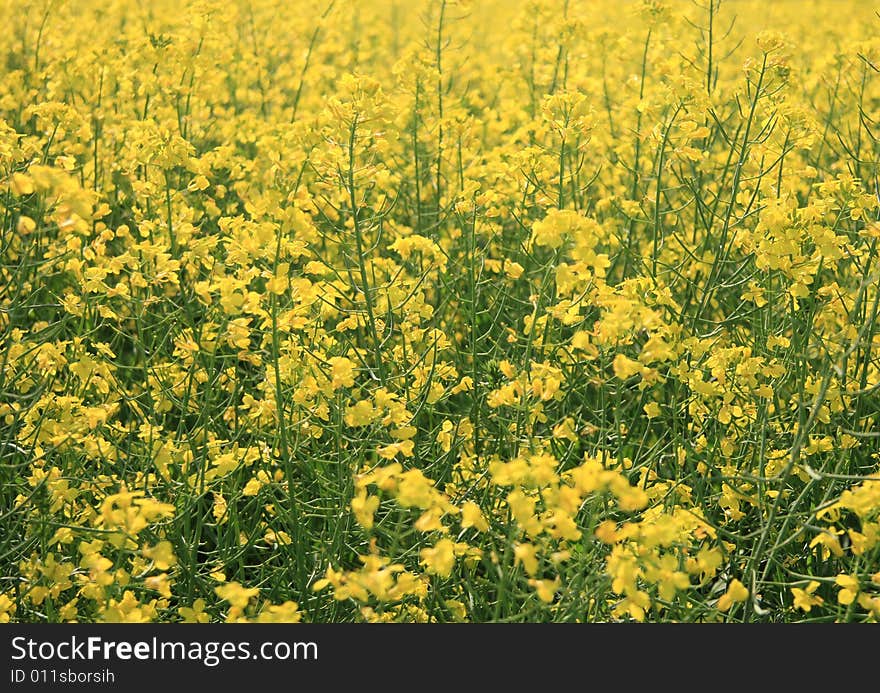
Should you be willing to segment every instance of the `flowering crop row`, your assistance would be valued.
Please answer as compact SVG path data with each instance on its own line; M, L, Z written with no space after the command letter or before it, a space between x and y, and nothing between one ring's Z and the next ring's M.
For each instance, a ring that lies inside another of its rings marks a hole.
M880 616L880 353L880 197L880 20L864 2L453 0L226 1L2 0L0 110L0 621L876 621Z

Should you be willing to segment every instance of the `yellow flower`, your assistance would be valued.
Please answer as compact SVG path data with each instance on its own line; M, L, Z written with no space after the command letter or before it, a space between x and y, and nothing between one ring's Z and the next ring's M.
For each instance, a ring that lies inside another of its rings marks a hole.
M15 173L12 177L12 183L11 188L14 194L21 196L28 195L34 192L35 188L33 179L26 174L20 173Z
M227 509L228 507L227 502L224 496L220 493L215 491L213 497L212 514L216 522L223 525L228 519Z
M561 581L558 577L553 580L545 579L529 579L528 584L534 588L539 599L545 603L552 603L555 598L555 594L561 586Z
M235 608L242 609L247 606L251 599L259 595L259 589L255 588L246 588L237 582L230 582L217 587L213 590L221 599L228 602Z
M154 590L160 593L163 597L170 598L171 596L171 581L166 573L161 573L157 575L145 578L144 582L144 586L148 589Z
M302 614L297 603L292 601L287 601L278 605L269 605L263 608L257 617L256 621L262 623L299 623L302 619Z
M484 516L479 506L475 503L471 501L466 501L461 508L461 525L463 530L472 527L481 532L485 532L489 530L489 525Z
M843 605L849 605L854 602L859 592L859 583L858 578L852 575L841 573L835 579L835 584L841 588L838 593L837 598L838 602Z
M6 594L0 594L0 623L9 623L11 616L15 612L16 608L14 601Z
M366 426L373 422L377 418L378 413L369 400L360 400L354 405L346 409L345 418L346 424L353 427Z
M415 445L413 440L403 440L403 441L392 443L388 445L379 447L377 450L378 455L384 459L389 460L394 459L399 453L405 457L412 457Z
M242 495L247 497L251 497L256 496L259 492L263 485L262 481L258 478L254 477L249 479L245 486L242 490Z
M156 567L160 570L167 570L177 564L177 561L173 551L173 547L169 541L162 541L151 547L148 546L143 548L141 553L145 558L153 560Z
M746 601L749 596L749 591L739 580L733 579L729 584L726 591L718 600L716 607L719 611L726 612L736 603L740 603Z
M423 548L420 552L420 563L425 566L427 572L443 577L449 577L455 564L455 543L449 539L444 538L437 542L434 547Z
M797 588L791 588L794 599L794 607L809 613L813 606L820 606L825 602L822 598L814 594L820 583L814 580L808 583L805 589Z
M210 615L205 612L206 603L204 599L198 598L193 603L192 607L182 607L178 608L178 612L186 623L206 623L210 621Z
M817 546L821 546L821 554L824 561L832 554L837 557L843 557L843 551L838 538L838 532L834 527L827 530L822 531L813 538L809 544L809 548L813 548Z
M615 376L621 380L625 380L636 374L641 374L645 367L637 361L631 359L623 354L618 353L615 357L612 365Z
M366 529L372 529L374 521L374 513L378 508L380 500L377 496L367 495L366 489L361 489L351 502L351 507L357 521L360 525Z
M341 357L333 357L328 360L331 368L331 387L335 390L344 387L350 387L354 385L354 374L355 372L354 365L349 359Z
M537 551L535 546L531 544L514 544L514 553L515 565L522 564L527 574L533 576L538 572L538 566Z
M714 548L702 547L698 552L695 558L689 559L686 568L689 573L694 574L699 574L702 583L714 576L721 565L724 557L718 548Z

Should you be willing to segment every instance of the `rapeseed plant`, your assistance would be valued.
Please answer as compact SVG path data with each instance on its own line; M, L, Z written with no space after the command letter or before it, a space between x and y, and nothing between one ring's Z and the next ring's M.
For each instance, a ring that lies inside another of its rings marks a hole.
M874 425L880 404L878 125L880 118L880 21L866 2L841 2L474 0L280 2L276 0L31 1L0 4L6 69L0 83L0 527L0 622L645 621L878 621L880 615L880 450Z

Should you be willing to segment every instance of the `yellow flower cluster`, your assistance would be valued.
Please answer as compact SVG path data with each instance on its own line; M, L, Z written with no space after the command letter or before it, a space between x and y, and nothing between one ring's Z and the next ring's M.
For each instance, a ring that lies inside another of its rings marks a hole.
M0 621L694 621L880 621L880 438L874 430L880 392L880 31L870 3L650 0L616 4L599 0L343 0L25 1L2 0L0 100Z

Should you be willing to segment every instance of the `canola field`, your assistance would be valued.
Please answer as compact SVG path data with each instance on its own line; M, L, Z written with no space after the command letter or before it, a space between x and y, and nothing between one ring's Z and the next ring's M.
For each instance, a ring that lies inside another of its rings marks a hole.
M877 621L880 617L880 179L880 17L871 1L329 0L2 0L0 107L0 622Z

